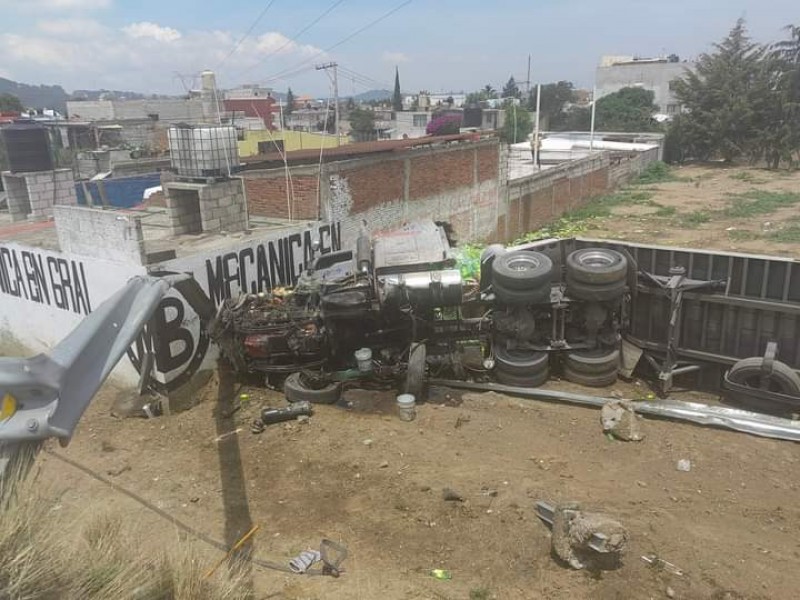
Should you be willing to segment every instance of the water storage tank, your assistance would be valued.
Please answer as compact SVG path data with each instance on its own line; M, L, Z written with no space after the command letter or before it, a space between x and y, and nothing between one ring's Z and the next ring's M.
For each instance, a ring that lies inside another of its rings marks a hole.
M237 136L236 129L232 127L199 127L177 126L169 129L168 135L172 168L181 176L191 178L222 177L239 170L239 162Z
M54 169L50 145L49 133L46 128L34 125L12 125L0 129L7 154L10 171L15 172L28 172L47 171Z

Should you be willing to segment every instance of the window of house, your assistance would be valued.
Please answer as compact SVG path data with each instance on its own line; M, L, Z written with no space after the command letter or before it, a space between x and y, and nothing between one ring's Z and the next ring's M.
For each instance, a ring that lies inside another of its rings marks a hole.
M679 108L680 108L678 104L668 104L667 107L667 114L671 115L676 114L679 112Z
M428 123L428 115L413 115L413 126L419 128L426 127Z

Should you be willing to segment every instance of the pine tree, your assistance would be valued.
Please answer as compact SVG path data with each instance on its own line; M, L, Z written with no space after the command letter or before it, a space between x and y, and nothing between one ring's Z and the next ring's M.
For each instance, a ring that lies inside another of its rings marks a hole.
M521 93L517 84L514 77L512 75L508 81L503 88L502 93L502 98L521 98Z
M747 155L757 143L758 130L764 115L758 109L769 95L768 73L763 64L764 49L751 41L747 35L744 20L740 19L725 39L714 46L717 52L701 55L694 69L675 82L675 91L686 112L682 125L689 154L695 158L703 160L718 156L728 161Z
M289 86L285 99L285 105L283 109L284 126L287 117L293 112L294 108L295 101L295 97L291 88Z
M403 110L402 97L401 93L399 75L399 70L396 66L396 73L394 86L394 90L392 100L392 109L398 112Z

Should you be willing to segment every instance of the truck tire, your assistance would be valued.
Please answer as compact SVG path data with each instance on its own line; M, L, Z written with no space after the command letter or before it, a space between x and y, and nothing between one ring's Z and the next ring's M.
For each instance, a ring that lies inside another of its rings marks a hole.
M616 300L622 297L626 289L626 280L605 284L588 284L584 282L577 282L568 275L566 281L566 293L568 297L579 300L590 301L609 301Z
M403 387L403 393L412 394L416 400L420 402L424 400L423 396L425 388L427 349L424 343L412 343L409 348L409 357Z
M500 304L515 305L549 304L551 296L551 289L549 285L540 289L530 290L509 289L495 282L492 286L497 300Z
M549 257L539 252L527 251L513 251L495 257L492 266L492 280L495 285L499 285L508 290L535 290L550 286L553 264Z
M617 370L603 374L591 374L577 373L566 367L564 369L564 378L571 382L589 387L606 387L611 385L617 381Z
M573 251L566 257L566 276L574 281L591 285L598 284L610 284L625 280L627 276L628 263L624 255L617 251L604 248L586 248Z
M772 371L769 377L769 383L768 390L792 396L800 396L800 376L790 367L781 361L773 360ZM764 359L760 357L753 357L737 361L728 373L728 378L731 382L756 389L760 388L761 369Z
M607 374L618 371L620 359L620 352L616 349L597 349L595 350L570 352L565 355L565 367L574 373L590 375Z
M341 398L342 386L340 382L333 382L319 389L310 388L303 384L301 373L297 372L289 375L284 382L284 393L287 401L291 403L303 401L319 404L334 404Z
M494 349L494 357L496 365L496 369L510 375L527 377L547 370L549 365L549 356L547 352L539 352L530 350L514 349L510 350L498 344Z
M498 370L494 370L494 375L498 382L504 385L527 388L534 387L538 387L544 384L549 379L549 368L532 375L517 375Z

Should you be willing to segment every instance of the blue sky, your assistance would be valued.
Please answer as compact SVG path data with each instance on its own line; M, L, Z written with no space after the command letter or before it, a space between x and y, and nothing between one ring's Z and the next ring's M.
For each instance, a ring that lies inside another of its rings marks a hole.
M229 87L244 82L259 82L283 91L291 85L295 92L324 96L330 91L327 77L312 68L317 63L334 60L358 76L342 76L340 86L343 96L377 86L376 82L392 83L395 65L399 66L403 91L471 91L489 83L499 88L511 75L525 79L528 53L532 55L532 80L544 82L566 79L591 88L595 66L603 54L653 56L672 53L691 59L724 36L740 16L745 16L752 36L763 43L781 37L781 28L789 23L800 24L800 0L673 0L669 3L640 0L494 0L414 0L381 22L329 52L325 50L398 5L403 0L342 0L326 17L296 40L292 37L337 0L276 0L232 56L230 52L270 1L215 0L0 0L0 76L28 83L58 83L69 91L80 88L109 88L176 94L196 84L196 73L205 68L217 69L220 86Z

